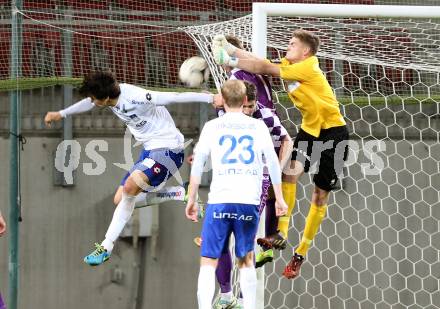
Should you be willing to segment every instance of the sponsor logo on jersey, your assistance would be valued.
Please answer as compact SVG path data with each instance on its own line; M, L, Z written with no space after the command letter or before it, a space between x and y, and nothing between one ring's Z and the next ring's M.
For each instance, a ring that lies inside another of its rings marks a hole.
M141 121L140 123L136 124L136 128L140 128L144 126L146 126L144 125L148 122L145 120Z
M255 175L253 176L259 175L258 171L255 169L251 169L233 168L229 168L227 169L219 170L218 173L218 175L222 176L223 175Z
M141 101L132 100L131 103L134 105L140 105L149 104L147 102Z
M244 129L254 129L256 128L254 123L249 124L235 123L220 123L216 125L217 129L239 129L237 130Z
M231 213L223 212L219 213L215 212L213 214L214 219L233 219L241 221L251 221L255 218L251 215L247 215L247 216L242 214L240 215L236 213ZM253 206L248 206L251 207Z
M153 168L153 172L156 174L159 174L161 172L161 168L159 167L160 166L156 164Z
M166 198L179 197L183 194L179 191L174 191L176 192L159 192L155 195L157 195L157 197L162 198Z
M125 108L125 104L123 104L122 109L121 108L122 113L126 113L131 111L135 109L136 108L127 109Z
M128 116L131 120L135 121L139 121L141 119L135 114L130 115Z

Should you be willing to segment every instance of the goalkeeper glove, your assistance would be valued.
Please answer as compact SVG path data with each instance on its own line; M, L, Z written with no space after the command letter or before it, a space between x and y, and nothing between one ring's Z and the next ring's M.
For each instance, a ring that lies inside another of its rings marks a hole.
M226 65L232 67L236 67L238 64L238 59L234 57L229 56L225 49L217 47L213 50L213 54L215 62L220 65Z
M216 35L212 40L212 50L214 50L216 48L224 48L228 54L229 55L233 55L237 49L238 48L228 42L223 34L220 35Z

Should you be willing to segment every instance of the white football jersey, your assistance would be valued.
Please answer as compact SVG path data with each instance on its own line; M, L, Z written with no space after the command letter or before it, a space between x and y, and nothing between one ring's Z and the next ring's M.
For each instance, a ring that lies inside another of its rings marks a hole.
M143 143L145 149L168 148L174 148L183 147L184 138L180 131L176 128L174 121L166 108L158 105L158 96L165 94L160 92L151 91L129 84L120 84L121 93L116 106L110 107L114 114L126 124L131 133L137 141Z
M262 121L249 117L240 112L227 113L222 117L217 118L206 123L201 133L200 138L195 150L196 155L199 153L211 157L212 171L212 180L208 199L208 203L238 203L259 205L263 175L263 169L265 165L263 157L276 161L275 164L279 164L276 156L268 129Z
M116 105L110 108L116 116L125 123L136 140L142 143L145 149L168 148L179 148L183 147L183 136L177 128L168 110L163 106L174 103L213 103L213 94L186 92L181 93L169 92L160 92L147 90L130 84L119 84L121 92ZM64 109L59 111L62 117L65 117L89 111L95 107L90 97L82 100Z

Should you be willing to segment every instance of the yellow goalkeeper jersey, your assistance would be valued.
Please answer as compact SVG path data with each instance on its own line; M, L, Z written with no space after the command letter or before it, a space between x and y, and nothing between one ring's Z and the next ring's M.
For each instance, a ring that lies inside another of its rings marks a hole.
M320 69L318 60L316 56L312 56L298 63L291 64L284 57L279 65L281 78L287 82L288 95L294 105L298 108L302 115L302 121L301 128L307 133L316 137L319 137L321 129L326 129L345 125L345 121L339 110L339 104L324 74Z

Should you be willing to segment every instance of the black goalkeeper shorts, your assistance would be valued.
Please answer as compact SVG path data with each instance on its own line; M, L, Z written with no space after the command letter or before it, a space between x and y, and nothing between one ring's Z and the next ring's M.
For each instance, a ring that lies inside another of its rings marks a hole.
M340 126L327 129L322 129L319 137L315 137L300 129L295 139L293 148L292 159L301 162L304 167L304 171L314 173L313 182L320 188L327 191L331 191L337 188L338 176L342 174L343 166L348 154L348 142L349 136L347 126Z

